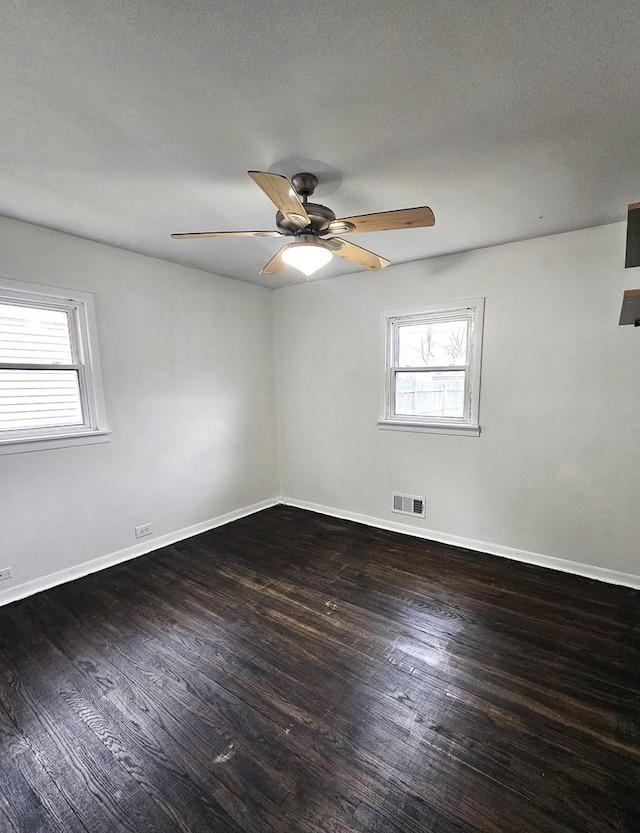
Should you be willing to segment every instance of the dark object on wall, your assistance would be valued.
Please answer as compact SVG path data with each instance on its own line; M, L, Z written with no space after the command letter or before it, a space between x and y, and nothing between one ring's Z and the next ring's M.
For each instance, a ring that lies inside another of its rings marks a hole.
M619 324L624 325L632 324L637 327L640 327L640 289L626 290L623 296L623 302Z
M640 203L633 203L628 206L627 234L626 245L626 253L625 268L640 266Z

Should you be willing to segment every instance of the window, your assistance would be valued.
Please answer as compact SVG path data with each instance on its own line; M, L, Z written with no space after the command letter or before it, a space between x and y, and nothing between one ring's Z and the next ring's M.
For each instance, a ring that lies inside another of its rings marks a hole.
M385 375L383 413L378 425L383 428L435 431L445 433L479 434L479 399L481 348L484 299L475 299L414 310L390 311L383 313L385 337Z
M96 338L93 295L27 284L0 279L0 453L6 453L96 442L108 441Z

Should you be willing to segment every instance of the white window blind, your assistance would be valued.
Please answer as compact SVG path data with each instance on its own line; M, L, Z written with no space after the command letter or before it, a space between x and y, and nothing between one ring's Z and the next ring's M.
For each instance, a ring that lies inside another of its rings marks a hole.
M0 452L34 449L33 443L41 442L40 447L54 447L64 438L64 444L77 444L91 436L95 442L99 436L107 438L93 318L93 298L85 293L68 293L64 290L22 284L0 279ZM67 442L71 438L78 438L78 442Z
M21 362L43 364L69 364L73 362L68 311L15 304L0 303L0 362Z
M0 431L84 424L79 381L79 368L73 359L69 311L24 305L1 303L0 308Z

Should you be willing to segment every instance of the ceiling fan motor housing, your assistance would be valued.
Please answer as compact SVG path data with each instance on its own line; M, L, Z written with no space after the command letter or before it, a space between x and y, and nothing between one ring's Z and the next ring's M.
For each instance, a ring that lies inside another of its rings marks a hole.
M317 235L326 234L329 230L329 224L336 219L335 213L330 209L324 205L306 202L303 206L311 220L311 225L302 229L279 211L277 212L275 221L278 229L285 234L308 233L310 232Z
M307 202L308 197L313 194L318 184L318 179L314 174L302 172L292 175L291 183L298 197L302 198L305 210L311 220L311 224L302 228L297 224L295 219L290 219L278 210L276 217L276 227L285 234L312 234L317 236L325 234L329 231L329 225L335 218L334 212L324 205Z

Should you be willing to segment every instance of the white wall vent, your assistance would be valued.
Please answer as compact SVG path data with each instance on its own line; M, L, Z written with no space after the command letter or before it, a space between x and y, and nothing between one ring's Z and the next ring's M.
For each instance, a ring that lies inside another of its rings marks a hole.
M392 498L391 511L402 514L426 518L426 498L424 497L399 493L392 493Z

